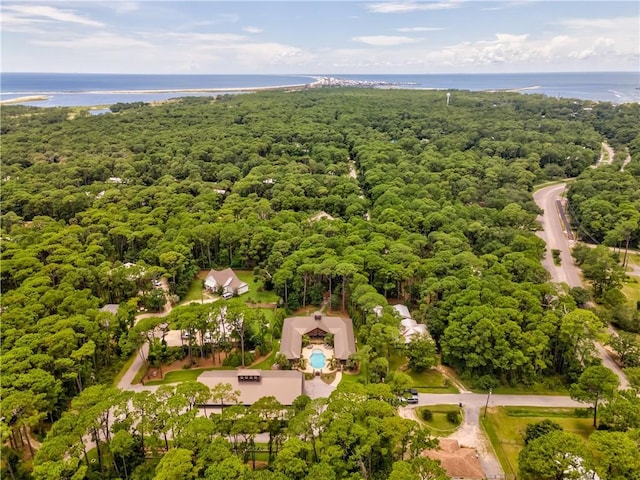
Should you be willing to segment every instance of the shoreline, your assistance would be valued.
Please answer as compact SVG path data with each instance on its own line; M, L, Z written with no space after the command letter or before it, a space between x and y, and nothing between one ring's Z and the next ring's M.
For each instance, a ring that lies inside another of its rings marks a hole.
M9 99L4 100L0 100L0 105L6 105L24 103L28 102L45 101L50 99L52 97L45 95L32 95L30 96L25 96Z
M268 86L246 87L210 88L191 88L157 89L125 90L101 90L79 91L63 91L41 92L34 92L27 96L4 100L0 100L0 104L5 103L19 101L30 101L47 100L53 95L98 95L103 94L107 95L148 94L175 93L214 93L237 92L245 92L273 90L309 88L313 88L322 84L322 79L317 77L312 77L315 81L307 83L291 84Z

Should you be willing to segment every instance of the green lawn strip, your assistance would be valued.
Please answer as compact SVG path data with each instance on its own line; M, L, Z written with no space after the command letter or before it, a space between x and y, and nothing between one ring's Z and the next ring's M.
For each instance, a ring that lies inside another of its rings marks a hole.
M275 357L279 350L279 346L280 344L278 340L273 343L273 349L269 356L260 362L249 367L252 369L271 370L273 365L275 362Z
M516 478L517 470L517 457L519 452L510 452L509 456L504 447L512 447L512 445L503 445L498 435L498 431L494 422L492 408L485 419L481 414L480 419L481 427L484 431L489 439L495 454L503 469L507 478Z
M252 271L248 270L234 270L239 279L249 285L249 292L241 296L245 301L252 301L255 303L276 303L279 301L279 297L275 292L264 290L263 281L254 275Z
M408 370L404 372L410 377L412 381L411 388L416 388L419 392L426 393L459 393L459 390L448 382L446 378L438 371L434 369L431 369L421 373L418 373Z
M570 391L566 387L559 385L549 386L541 383L537 383L532 385L499 386L492 389L492 394L521 395L553 395L568 396ZM471 391L482 394L487 393L487 390L475 389L472 388Z
M175 370L166 373L163 379L147 381L145 384L150 386L155 385L160 385L188 381L197 380L198 376L205 371L216 370L236 370L232 367L207 367L207 368Z
M559 424L565 432L575 434L585 439L593 432L592 421L589 416L583 417L577 416L574 408L521 407L520 407L497 407L488 409L487 418L483 419L481 413L481 422L506 473L516 474L519 453L524 446L524 434L528 424L535 423L547 418Z
M555 185L557 185L563 183L569 183L576 179L574 178L569 178L567 179L562 179L545 182L540 184L534 185L533 189L533 193L540 189Z
M450 404L440 404L438 405L432 405L417 407L416 412L417 418L427 426L428 426L434 436L443 437L450 435L456 431L462 422L462 414L458 405ZM452 424L447 418L447 412L459 412L459 424ZM426 410L430 410L433 416L431 420L423 420L422 413Z
M629 302L631 302L634 306L640 299L640 281L639 277L631 277L623 283L622 291Z
M131 355L129 359L124 363L119 371L115 376L112 383L112 387L116 387L122 378L126 373L129 370L139 352L135 351Z

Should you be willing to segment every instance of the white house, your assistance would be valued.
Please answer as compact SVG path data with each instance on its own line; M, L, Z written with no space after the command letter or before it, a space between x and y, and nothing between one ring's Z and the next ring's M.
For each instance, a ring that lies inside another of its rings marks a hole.
M411 319L412 318L408 308L405 305L399 304L395 305L393 305L393 307L402 319L406 319L407 318Z
M206 289L215 292L222 288L223 290L223 295L231 295L235 294L240 295L248 292L249 288L248 284L240 280L233 271L232 269L228 268L220 271L211 270L207 276L204 283Z
M405 305L397 304L392 307L401 319L399 325L400 334L405 338L405 344L410 343L413 337L420 336L429 335L426 325L419 323L412 319L410 311ZM380 318L382 311L382 307L377 307L373 309Z

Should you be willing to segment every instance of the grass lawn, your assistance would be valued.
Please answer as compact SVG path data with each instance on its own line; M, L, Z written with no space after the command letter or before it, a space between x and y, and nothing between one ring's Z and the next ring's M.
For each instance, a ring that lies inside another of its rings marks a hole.
M189 289L186 295L180 303L188 302L196 300L199 301L204 297L203 283L203 279L201 277L199 273L193 280L190 285ZM204 298L209 298L206 295Z
M630 279L625 281L623 284L622 290L624 294L628 301L635 305L640 299L640 277L630 277Z
M279 346L280 344L278 340L273 343L273 347L272 351L268 357L262 361L250 367L252 369L270 370L275 362L275 357L279 350Z
M361 372L357 374L352 374L345 371L342 375L342 379L340 383L359 383L364 384L364 374Z
M439 405L433 405L417 407L416 410L417 417L426 425L430 428L434 436L438 436L442 437L447 436L455 432L462 422L462 415L458 406L459 405L451 405L441 404ZM448 412L459 412L459 421L456 425L448 421L447 416ZM430 410L433 416L431 420L424 420L421 413L426 410Z
M249 285L249 291L240 297L246 302L261 303L278 303L280 297L273 291L260 290L264 288L263 281L255 276L252 271L244 270L234 270L239 279L245 282Z
M569 392L568 388L561 386L550 387L543 384L535 384L531 385L501 386L492 389L493 394L520 395L555 395L568 396ZM487 391L483 390L471 389L475 393L487 393Z
M516 407L496 407L488 409L487 417L483 419L481 414L481 423L489 438L507 476L517 474L518 458L519 453L524 446L524 434L527 424L539 422L547 418L561 425L565 432L577 434L586 440L593 431L591 415L585 418L577 417L573 408Z
M166 373L163 379L159 380L151 380L146 382L145 384L150 386L184 382L197 380L198 376L205 371L214 370L233 370L236 368L228 367L208 367L210 368L188 369L176 370Z
M416 389L422 393L459 393L459 390L453 385L451 385L447 378L443 376L440 372L434 369L431 369L421 373L416 373L409 370L403 372L411 378L412 382L411 387Z
M561 383L561 379L558 377L548 377L545 383L537 383L530 385L518 384L514 386L506 385L501 385L492 389L493 394L522 395L554 395L569 396L569 389ZM475 393L481 393L486 394L489 390L485 390L472 388L471 390Z

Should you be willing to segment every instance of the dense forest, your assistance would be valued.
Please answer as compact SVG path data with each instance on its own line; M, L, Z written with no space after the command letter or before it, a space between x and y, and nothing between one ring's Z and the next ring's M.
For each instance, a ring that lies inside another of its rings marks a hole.
M401 301L428 327L444 362L481 389L504 384L577 381L585 367L596 363L591 346L606 318L583 308L585 301L573 292L557 292L540 263L545 245L535 234L539 212L530 195L536 183L579 176L568 195L577 220L595 241L637 249L640 232L638 225L640 133L638 105L616 106L509 93L452 92L450 106L441 91L318 90L181 99L158 105L120 105L113 114L93 116L83 109L2 107L2 359L2 432L14 448L30 429L43 437L54 421L54 437L106 429L93 437L112 443L113 466L86 464L81 475L82 450L52 450L49 441L36 457L35 478L98 478L127 476L122 444L136 442L138 454L128 465L135 468L143 457L145 437L166 427L151 427L144 433L144 398L140 401L136 432L130 424L111 435L103 421L103 389L143 340L133 325L137 307L155 305L153 280L163 275L176 299L184 297L197 271L219 266L251 269L280 297L287 312L328 299L334 308L348 312L358 332L359 362L368 364L371 385L356 393L368 401L348 408L346 399L333 398L327 410L343 416L353 433L381 418L380 430L397 428L385 394L373 388L388 375L391 350L399 350L397 321L389 311L378 317L373 308ZM424 467L403 449L411 442L379 432L371 446L352 439L353 457L339 461L335 449L344 448L337 422L326 414L328 458L320 458L297 438L289 438L274 460L275 467L254 478L391 478L395 469L417 472ZM165 463L181 464L201 447L188 442L223 431L213 423L189 425L202 431L173 436L179 447ZM591 171L605 138L619 151L629 150L631 160L622 173L619 165ZM208 446L202 460L217 465L231 448L244 461L248 450L221 441ZM223 473L243 466L242 462L227 467L195 469L181 478L252 478ZM107 303L121 304L116 319L98 309ZM78 462L53 467L61 451ZM12 477L24 476L24 464L4 462L13 466ZM73 424L83 410L91 410L87 423ZM278 465L301 468L297 473L278 471ZM630 331L637 327L637 315L629 318ZM290 416L305 414L304 405Z

